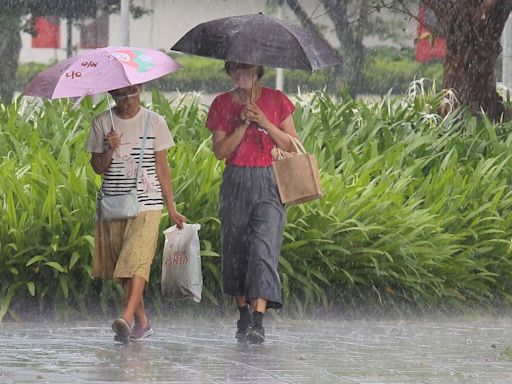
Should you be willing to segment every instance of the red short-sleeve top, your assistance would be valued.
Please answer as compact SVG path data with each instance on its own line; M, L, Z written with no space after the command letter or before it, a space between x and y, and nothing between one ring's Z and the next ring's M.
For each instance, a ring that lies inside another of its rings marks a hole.
M259 128L255 123L251 123L246 130L241 142L232 154L226 160L226 164L230 165L254 167L269 167L272 163L271 150L276 144L269 134L265 131ZM241 124L240 117L244 105L234 101L232 95L228 92L216 97L211 104L206 122L206 127L211 131L219 130L229 135ZM283 92L274 89L263 87L260 96L256 101L257 106L265 113L268 120L277 127L280 128L281 123L294 112L295 106Z

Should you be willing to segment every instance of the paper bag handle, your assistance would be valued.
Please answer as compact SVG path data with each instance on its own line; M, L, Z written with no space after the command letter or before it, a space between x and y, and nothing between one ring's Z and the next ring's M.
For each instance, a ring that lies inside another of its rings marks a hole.
M295 153L300 154L305 154L307 153L303 145L298 138L292 136L287 133L286 133L293 145L295 149ZM276 146L277 160L281 160L285 157L283 153L287 152L283 150Z

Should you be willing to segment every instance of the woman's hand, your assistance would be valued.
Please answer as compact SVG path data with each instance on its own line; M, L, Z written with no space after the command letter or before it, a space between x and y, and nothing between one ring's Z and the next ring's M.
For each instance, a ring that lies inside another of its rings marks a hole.
M251 103L247 105L247 110L246 115L248 120L255 123L262 128L266 130L268 130L272 125L262 110L254 103Z
M168 210L169 216L173 221L179 229L182 229L184 224L186 220L186 217L181 214L177 211L175 207L172 207L172 208Z
M240 119L239 117L240 123L240 124L244 124L248 123L248 121L247 114L248 110L246 105L242 110L240 114Z
M109 147L109 148L113 149L117 149L121 144L121 138L118 133L114 130L112 129L107 135L107 139Z

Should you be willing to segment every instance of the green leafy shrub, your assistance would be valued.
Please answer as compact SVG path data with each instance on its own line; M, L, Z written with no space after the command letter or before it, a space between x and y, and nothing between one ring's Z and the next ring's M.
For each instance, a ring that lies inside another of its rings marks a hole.
M478 306L498 306L510 304L512 289L511 239L512 235L512 168L510 123L497 125L456 112L442 119L435 113L442 97L417 82L405 98L383 98L378 104L348 99L337 101L322 93L303 95L296 99L295 123L305 147L317 156L325 195L321 200L302 205L287 207L287 221L280 266L285 309L300 314L319 308L326 310L341 307L348 311L364 307L379 311L398 311L408 308L423 311ZM85 99L79 110L73 110L70 103L59 101L31 105L19 99L14 104L0 107L0 195L3 212L0 234L0 316L23 317L22 311L30 308L36 313L49 312L61 317L86 316L92 308L108 313L119 310L122 295L119 285L91 279L90 268L94 231L93 220L95 194L101 179L92 172L84 146L92 117L107 107L103 100L96 105ZM212 154L209 132L204 127L206 110L196 103L169 101L155 90L152 96L152 108L165 116L178 145L169 152L177 204L188 220L202 224L200 233L204 283L204 306L224 306L229 300L221 290L219 221L217 215L218 193L223 166ZM161 235L146 297L158 313L166 307L159 290L163 240ZM169 219L164 214L161 224L162 229L169 225Z

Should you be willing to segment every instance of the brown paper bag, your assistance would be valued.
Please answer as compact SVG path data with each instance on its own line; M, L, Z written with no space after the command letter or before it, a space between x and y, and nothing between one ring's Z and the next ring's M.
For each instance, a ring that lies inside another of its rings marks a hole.
M274 148L272 154L274 158L273 163L273 167L275 174L281 200L283 204L297 204L317 199L323 196L323 192L320 180L318 168L315 156L307 153L299 140L290 136L291 139L297 151L293 153L283 151L278 148Z

